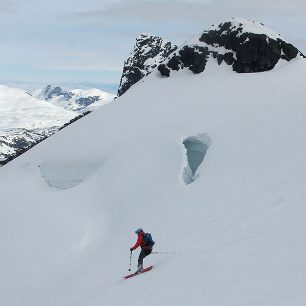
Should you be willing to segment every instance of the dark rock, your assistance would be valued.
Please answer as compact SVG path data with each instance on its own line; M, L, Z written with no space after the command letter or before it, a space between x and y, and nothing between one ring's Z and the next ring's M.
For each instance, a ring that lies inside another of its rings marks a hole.
M188 67L192 65L193 65L194 61L194 57L195 49L193 47L185 46L184 48L179 51L180 59L184 66L184 67Z
M197 74L203 72L205 69L207 61L208 55L209 57L209 51L208 53L205 49L203 52L194 52L193 59L193 63L189 68L192 72Z
M139 81L145 76L149 74L160 64L172 53L178 48L170 42L168 42L159 37L146 34L142 34L141 36L136 39L136 44L133 51L125 62L121 79L118 91L118 96L123 94L133 85ZM179 64L174 58L170 64L173 69L178 70L179 68ZM167 72L165 69L161 68L166 77Z
M126 92L131 86L135 84L142 79L144 75L143 74L140 69L141 68L135 67L131 67L129 68L124 68L123 73L124 74L125 74L128 80L124 82L121 82L120 88L118 91L118 96L119 96Z
M214 59L216 59L218 55L218 52L214 51L211 52L211 53Z
M176 70L177 71L182 68L182 63L179 57L180 56L174 55L169 61L167 64L167 66L173 70Z
M280 41L282 48L283 53L281 57L286 60L289 61L296 57L297 56L299 52L297 48L296 48L291 44L287 43L284 41Z
M208 31L204 31L200 37L198 46L194 41L189 45L185 45L177 52L170 57L159 70L163 71L164 75L170 75L169 71L165 69L165 65L172 70L176 70L188 68L195 73L204 72L208 58L212 58L216 59L219 66L224 60L227 65L231 65L234 71L241 73L263 72L273 69L280 59L289 61L298 56L304 56L301 52L292 45L284 41L276 34L269 35L270 30L265 30L262 25L257 23L248 21L242 22L233 20L222 23ZM248 31L252 30L253 23L256 30L254 33ZM259 30L266 34L258 34L258 27L263 29ZM224 49L228 50L224 54Z
M162 76L169 77L170 75L170 69L164 64L160 64L158 67L158 69Z
M233 70L240 73L249 72L261 72L273 69L281 57L289 61L297 56L299 52L296 48L280 39L273 39L264 34L251 33L247 32L243 32L243 25L241 22L239 27L233 27L232 22L226 22L219 25L219 29L204 32L201 36L199 40L209 45L216 45L234 51L228 53L224 54L223 59L229 65L233 65ZM221 57L217 56L218 64L222 63ZM234 52L236 53L236 60L232 57Z
M228 65L232 65L234 61L233 53L232 52L228 52L224 54L223 58L226 64Z
M222 61L223 63L224 55L223 54L219 54L218 53L217 58L218 65L221 65Z
M179 53L180 57L180 61L183 63L184 67L189 67L189 69L195 73L199 73L204 71L207 61L208 55L209 57L209 52L207 48L203 47L192 47L186 46L180 50Z

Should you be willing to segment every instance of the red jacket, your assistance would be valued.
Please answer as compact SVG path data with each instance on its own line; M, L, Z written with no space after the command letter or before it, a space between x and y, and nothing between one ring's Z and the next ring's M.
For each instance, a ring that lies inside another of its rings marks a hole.
M142 249L149 250L147 249L151 250L153 246L145 245L144 238L145 233L143 232L142 232L138 234L138 238L136 243L132 248L132 250L134 250L138 248L140 246Z

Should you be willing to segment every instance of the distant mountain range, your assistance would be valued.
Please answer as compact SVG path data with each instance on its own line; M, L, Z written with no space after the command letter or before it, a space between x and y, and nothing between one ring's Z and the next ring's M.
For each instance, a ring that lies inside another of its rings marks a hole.
M91 89L80 89L66 90L59 86L47 85L44 89L38 90L33 93L33 96L39 99L44 100L56 106L62 107L67 110L75 111L79 112L90 111L94 110L114 100L115 95L111 94L95 88Z
M90 89L86 90L82 89L66 90L58 86L53 86L49 85L45 88L37 91L32 94L24 90L6 86L0 84L0 166L5 164L46 138L52 135L64 126L80 118L84 115L112 101L115 96L97 89Z

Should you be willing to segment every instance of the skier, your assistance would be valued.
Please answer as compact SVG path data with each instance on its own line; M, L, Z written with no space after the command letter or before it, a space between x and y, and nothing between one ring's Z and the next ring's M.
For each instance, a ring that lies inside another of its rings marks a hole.
M142 228L138 228L135 232L138 236L138 238L136 244L132 247L130 249L131 252L135 250L140 246L141 247L141 251L139 255L138 262L137 270L136 273L138 273L142 272L143 268L143 259L147 256L151 254L154 243L154 241L152 239L151 234L146 234L143 230Z

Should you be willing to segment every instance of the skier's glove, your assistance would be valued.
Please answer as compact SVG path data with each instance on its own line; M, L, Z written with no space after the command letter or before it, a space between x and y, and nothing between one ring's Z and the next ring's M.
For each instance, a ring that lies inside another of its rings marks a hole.
M133 250L133 248L130 248L130 252L134 251Z

